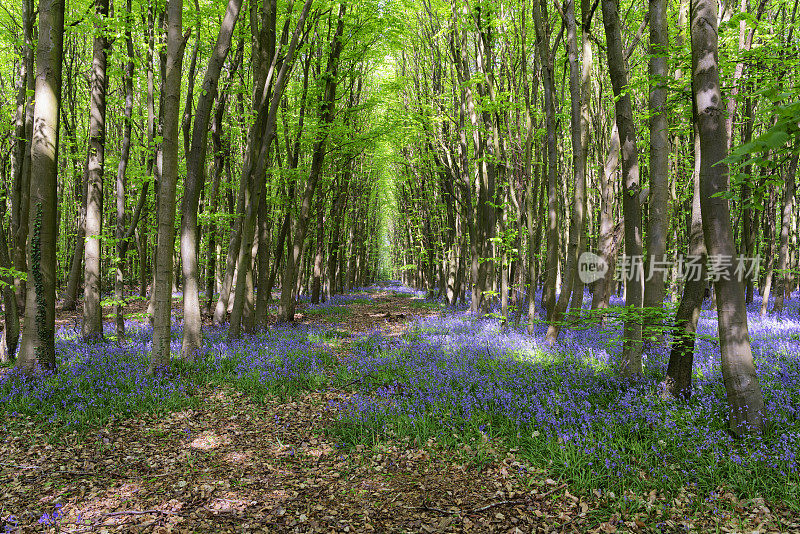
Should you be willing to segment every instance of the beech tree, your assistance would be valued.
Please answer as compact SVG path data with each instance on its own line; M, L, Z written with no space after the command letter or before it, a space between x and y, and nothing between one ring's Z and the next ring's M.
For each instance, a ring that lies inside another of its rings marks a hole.
M101 229L103 214L103 194L102 190L105 160L106 127L105 123L107 82L106 70L108 42L105 36L105 19L108 15L109 5L108 0L98 0L95 5L97 20L94 39L91 78L89 145L87 161L87 183L85 235L86 243L84 247L85 258L83 328L83 338L90 341L103 339L102 312L100 304L100 285Z
M61 98L65 0L41 0L39 4L39 31L36 58L36 75L30 160L29 233L26 247L29 282L26 286L25 320L17 366L24 374L33 374L39 371L51 372L56 370L55 343L56 222L56 184L58 156L59 110Z
M154 268L155 274L151 299L154 307L153 320L153 346L150 367L150 373L160 372L169 368L170 356L171 318L175 208L179 150L178 137L181 85L181 74L185 39L182 34L183 0L169 0L167 10L167 51L163 92L164 109L163 116L163 127L162 170L158 185L157 240Z
M728 189L728 166L722 161L728 153L718 63L717 3L710 0L691 0L692 77L700 147L700 201L704 237L709 257L734 258L736 253L728 201L719 195ZM720 266L724 272L713 282L716 294L723 379L730 408L730 430L737 435L763 431L765 417L763 396L753 361L748 328L743 286L735 276L733 262Z

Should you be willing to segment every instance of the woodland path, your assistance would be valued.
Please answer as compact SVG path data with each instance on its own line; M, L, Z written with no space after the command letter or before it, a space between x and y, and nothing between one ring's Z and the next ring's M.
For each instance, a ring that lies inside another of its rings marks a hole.
M196 391L197 406L162 417L148 416L118 421L84 435L74 434L50 444L38 425L28 434L10 436L0 452L0 497L6 510L18 510L16 527L5 523L8 532L387 532L492 532L505 533L552 532L686 532L679 524L680 507L674 508L674 519L654 512L621 518L595 494L589 500L571 495L568 486L550 478L545 470L519 464L511 453L488 441L480 450L444 450L431 441L421 446L405 441L386 441L373 446L344 449L325 432L336 419L336 403L347 398L349 392L332 388L300 394L284 402L272 398L260 403L227 386ZM380 328L385 334L400 334L415 316L439 312L415 306L413 300L378 291L370 303L351 303L337 328L356 334ZM299 321L325 321L326 317L305 313L300 309ZM48 525L41 514L57 512L61 517ZM335 350L347 350L346 341Z

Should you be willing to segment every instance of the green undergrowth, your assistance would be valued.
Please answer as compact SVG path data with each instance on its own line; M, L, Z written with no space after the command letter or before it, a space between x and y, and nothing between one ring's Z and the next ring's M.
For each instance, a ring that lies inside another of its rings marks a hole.
M26 432L32 427L44 428L50 440L56 441L66 433L76 431L83 433L105 425L112 421L143 414L160 415L198 405L202 400L202 393L210 388L228 385L262 402L272 398L282 402L310 390L322 389L329 386L336 360L327 344L341 343L344 332L311 330L297 336L300 346L283 351L280 346L265 349L258 346L239 345L240 349L223 353L209 353L192 362L173 357L168 372L152 376L146 374L150 352L120 349L112 342L98 343L66 359L64 351L77 346L75 342L63 344L58 351L59 371L55 374L27 380L7 377L0 379L0 426L11 432Z
M572 493L630 495L624 503L630 513L653 510L652 491L666 499L679 499L689 513L700 513L713 505L730 512L740 500L763 498L800 513L800 487L797 477L782 477L768 459L742 463L740 459L781 440L779 429L770 428L761 443L748 439L735 442L724 456L692 451L726 429L724 414L709 414L701 404L704 396L700 393L683 408L660 398L655 383L631 397L641 410L663 424L641 423L642 417L632 417L625 423L592 422L577 440L559 432L550 432L531 424L520 424L505 415L497 397L492 395L511 371L502 358L477 357L470 361L470 376L431 388L432 376L458 361L458 355L447 355L423 372L415 367L420 361L415 343L424 337L421 331L413 331L405 336L411 348L404 350L377 347L368 339L355 349L368 354L379 350L385 362L361 380L355 380L359 373L342 373L335 382L351 381L360 398L344 408L341 416L327 431L346 446L373 446L386 440L407 440L421 446L435 442L444 456L467 455L479 463L512 451L519 464L517 474L524 479L532 474L531 468L545 468L550 475L568 483ZM588 366L600 379L607 374L606 363L581 360L569 354L548 354L531 352L508 352L508 360L523 360L535 367L539 383L548 384L541 403L555 421L572 415L558 408L572 386L563 375L565 367ZM621 409L617 392L611 387L599 387L591 393L589 410L610 411ZM452 400L472 395L485 401L466 418L461 405ZM719 500L725 494L736 496L723 503ZM710 393L724 398L724 392L715 391ZM454 392L449 400L446 391Z

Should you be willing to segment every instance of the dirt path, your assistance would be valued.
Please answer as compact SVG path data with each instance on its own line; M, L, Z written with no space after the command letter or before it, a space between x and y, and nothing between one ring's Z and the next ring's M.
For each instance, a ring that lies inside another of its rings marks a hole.
M336 403L347 399L349 392L333 389L302 394L283 404L274 398L261 405L229 387L199 391L197 407L160 418L149 416L116 422L82 437L74 433L54 445L47 444L46 430L31 423L30 434L7 436L0 450L0 528L12 532L268 532L341 533L496 532L506 534L537 532L685 532L673 524L631 517L622 522L599 503L572 496L567 486L549 478L547 472L518 464L512 452L498 451L490 441L482 445L482 461L474 450L444 451L432 441L421 447L402 441L344 450L326 432L337 417ZM379 328L388 335L399 335L415 316L438 312L410 299L386 292L373 294L373 301L349 304L347 314L335 318L340 328L356 335ZM301 311L299 322L331 322L330 317Z
M560 509L577 506L554 481L543 478L539 489L525 488L516 476L513 456L488 465L474 460L474 450L457 459L437 451L434 442L421 449L406 443L386 443L371 449L342 450L324 431L336 417L335 402L345 400L349 393L332 389L308 393L285 403L256 404L231 388L201 391L197 408L160 418L148 417L117 422L81 438L75 433L55 445L46 444L47 436L39 432L9 437L3 445L0 466L0 496L6 527L15 532L51 531L70 532L109 531L142 532L530 532L559 524ZM305 323L338 323L338 328L355 335L379 329L386 335L400 335L414 317L436 313L436 308L386 291L371 294L371 301L350 303L345 314L315 314L302 305L296 320Z
M504 533L518 526L522 533L557 525L560 508L574 505L559 486L544 484L540 490L525 490L511 473L513 460L482 467L462 461L448 461L423 449L390 443L372 450L342 451L323 434L327 423L335 416L329 403L343 398L343 391L315 392L285 404L256 405L233 390L207 391L199 408L172 414L163 420L145 418L121 422L81 442L72 441L42 450L38 439L16 440L10 446L29 455L15 455L16 466L2 465L2 498L5 509L18 508L20 523L39 526L40 515L62 505L59 526L64 531L237 532L451 532L467 530ZM483 506L509 500L514 503L475 510ZM21 532L38 530L26 526ZM547 498L540 495L555 489Z

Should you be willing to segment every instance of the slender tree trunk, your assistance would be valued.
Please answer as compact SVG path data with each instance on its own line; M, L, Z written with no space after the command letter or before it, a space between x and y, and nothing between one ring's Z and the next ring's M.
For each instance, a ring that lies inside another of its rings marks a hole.
M323 271L324 232L325 224L325 219L323 215L324 211L324 203L319 201L317 212L317 230L315 239L316 245L316 250L314 256L313 275L311 301L314 304L318 304L320 300Z
M336 30L331 42L331 49L326 70L324 96L320 106L320 119L323 129L314 145L311 167L306 185L301 201L299 216L296 222L295 234L292 239L293 245L290 250L291 258L287 258L286 266L284 270L281 287L281 295L277 313L277 322L293 321L296 302L294 298L293 290L297 277L296 267L298 267L302 256L304 242L314 194L321 174L325 156L328 134L327 128L332 124L335 117L335 106L339 61L343 44L344 19L346 10L346 1L341 1L339 7L338 20Z
M764 279L759 288L762 296L762 300L760 310L760 315L763 319L767 312L774 272L775 261L774 244L775 215L777 200L776 189L770 188L763 216L762 238L764 242L765 255L767 261L764 271Z
M755 253L757 226L757 216L754 209L750 204L752 196L752 190L750 182L746 181L742 185L742 207L743 211L742 216L743 224L742 228L744 247L744 253L747 258L753 258ZM752 139L752 135L754 122L753 111L753 97L747 96L745 106L745 122L742 128L743 133L742 140L744 144L749 143ZM749 272L745 282L745 301L748 305L753 302L754 292L754 272ZM749 164L743 168L743 175L751 177L752 166Z
M15 358L19 339L19 335L20 325L16 299L13 286L13 276L7 275L2 277L3 286L4 328L2 336L2 347L0 347L0 362L6 362L11 361ZM8 244L5 231L2 224L0 224L0 266L4 269L9 269L12 267L8 253ZM1 215L5 217L5 202L3 202L3 207Z
M700 196L704 235L709 257L734 258L736 253L727 199L718 194L727 192L728 168L722 161L728 152L718 66L717 3L713 0L691 0L692 65L694 98L697 110L701 149ZM729 428L736 436L751 432L761 432L764 427L764 400L752 357L742 281L737 279L734 272L735 262L731 261L727 267L723 267L724 275L714 282L717 304L722 374L731 410Z
M682 298L676 313L671 350L664 386L666 393L678 399L689 399L692 393L692 376L693 360L696 337L696 330L707 285L706 278L706 264L707 256L703 233L703 224L700 205L700 173L701 151L699 134L695 127L695 158L693 178L694 189L689 226L689 244L688 255L700 268L683 274L686 278Z
M88 151L81 176L81 181L76 190L80 191L80 202L78 218L78 224L75 247L67 280L67 285L63 297L63 301L61 307L61 311L71 311L76 309L78 289L82 277L85 240L86 207L87 191Z
M661 330L658 326L664 322L663 305L665 294L665 275L668 270L666 254L667 238L670 224L669 165L670 156L667 99L667 86L669 43L669 35L667 21L667 0L649 0L650 49L649 71L650 85L649 106L650 118L650 142L649 211L648 215L646 273L644 288L643 306L646 310L645 323L647 330L645 337L651 342L661 338Z
M162 154L163 164L158 193L159 199L157 214L158 220L156 259L154 265L155 277L151 300L153 304L153 345L149 373L157 373L168 369L171 355L170 346L173 265L175 231L174 225L175 219L176 187L178 171L178 144L182 62L185 42L182 33L182 20L183 0L168 0L168 18L166 72L163 90L164 105Z
M262 328L267 324L268 314L268 300L267 295L262 294L269 277L269 263L271 251L271 233L270 228L271 218L267 206L266 195L261 195L259 203L258 216L257 239L258 243L257 270L257 287L258 291L256 295L255 306L255 314L253 323L254 329L258 329Z
M785 171L783 203L781 213L781 223L780 244L778 260L778 280L776 287L775 299L773 304L772 313L779 314L783 312L784 306L784 301L788 287L790 262L789 261L790 229L792 222L796 184L796 180L795 175L798 162L798 156L796 152L789 166Z
M621 225L614 225L614 196L613 185L614 175L619 164L620 143L619 131L615 120L612 127L608 153L600 180L600 193L601 199L599 219L599 254L602 260L608 268L604 277L595 282L591 309L603 310L609 307L614 273L613 269L619 248L619 240L615 239L618 234L616 227L622 229Z
M265 89L265 106L268 112L263 122L263 142L257 158L253 174L255 179L254 196L247 211L242 228L242 238L237 265L239 271L234 299L234 304L229 327L229 336L234 339L239 337L241 329L241 320L246 292L246 280L252 266L252 246L257 218L258 201L264 187L266 176L266 166L269 156L269 151L274 135L278 108L287 82L289 71L293 65L296 48L309 11L313 0L306 0L300 15L288 49L279 70L275 67L277 58L274 58L270 70L276 72L272 93L268 100ZM313 162L309 180L314 176ZM271 80L272 74L268 74L267 79ZM267 108L266 102L270 103Z
M115 293L114 301L115 321L117 341L121 342L125 335L124 316L124 264L128 246L125 238L126 192L126 175L128 162L130 154L133 102L134 97L133 93L134 55L131 26L133 22L133 15L131 7L131 0L127 0L127 7L126 14L128 18L125 27L125 37L127 57L123 69L123 83L125 94L125 98L122 147L116 177L116 249L115 268L116 272L114 289Z
M229 156L229 147L223 147L222 129L228 93L233 74L242 60L244 41L240 39L234 64L229 72L228 82L217 98L217 105L211 125L211 132L213 151L214 167L212 184L210 213L216 214L218 210L219 187L226 160ZM206 312L210 313L213 305L215 289L217 265L217 241L218 223L213 218L210 223L208 232L209 238L208 244L209 260L206 272Z
M27 285L24 328L17 366L24 374L31 375L40 369L46 372L56 371L55 346L56 215L56 190L59 120L59 107L61 99L64 21L64 0L41 0L39 4L39 36L37 49L34 118L35 125L31 146L31 171L29 223L30 232L28 247L28 279L31 283Z
M556 143L555 104L554 59L549 47L550 33L545 0L533 1L534 20L539 57L542 65L542 75L546 121L547 151L547 243L546 280L542 295L548 321L552 321L556 303L556 283L558 267L559 249L558 203L557 176L558 157Z
M184 323L181 353L183 357L192 360L196 357L201 345L201 320L199 293L200 283L198 261L198 210L200 193L204 186L205 178L204 174L206 157L208 125L216 95L220 74L230 49L232 36L242 5L242 0L229 0L219 33L214 51L209 59L195 113L191 142L191 148L188 155L187 170L182 207L181 236L181 261L184 284L183 301Z
M569 67L569 83L571 98L571 137L573 152L572 156L574 188L573 205L567 251L567 259L564 271L564 283L548 328L546 339L550 344L555 343L561 328L561 323L568 306L576 276L581 237L584 228L586 197L585 161L583 143L582 98L581 73L578 56L577 31L577 24L575 12L575 0L569 0L566 4L567 47Z
M108 44L105 34L104 22L108 15L109 4L108 0L96 0L95 5L97 20L95 28L91 81L91 96L89 134L89 151L87 173L86 221L84 255L84 294L82 336L85 341L99 341L103 339L102 309L100 304L101 282L101 247L103 208L103 184L106 129L105 125L107 81L106 71Z
M608 61L611 81L615 98L615 117L619 132L622 162L623 186L623 215L625 227L625 252L627 269L626 305L628 309L624 329L624 346L619 371L625 376L639 375L642 371L641 346L642 334L641 315L643 274L641 270L642 240L642 217L639 197L641 188L635 133L625 61L623 56L621 34L617 0L601 0L601 4L608 48Z
M26 246L29 230L30 187L31 173L31 151L33 131L34 99L28 97L28 93L34 93L36 78L34 70L34 57L35 53L34 30L36 15L34 0L23 0L22 11L22 24L23 40L21 50L20 78L16 102L15 130L14 130L16 142L13 163L13 194L11 228L13 248L13 263L16 271L28 272ZM18 309L24 314L26 296L26 281L15 277L14 283Z

